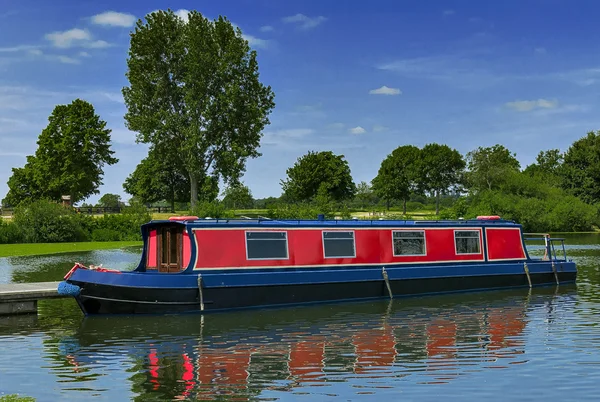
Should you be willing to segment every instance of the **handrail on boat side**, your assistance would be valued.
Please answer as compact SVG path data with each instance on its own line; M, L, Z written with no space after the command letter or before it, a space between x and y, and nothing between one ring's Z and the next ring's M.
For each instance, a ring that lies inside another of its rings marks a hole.
M553 238L547 233L523 233L523 241L544 241L544 245L545 251L542 260L567 261L567 257L566 252L564 241L567 239L563 238ZM555 241L556 243L560 242L562 250L562 258L558 258L557 251L555 245ZM525 237L527 236L537 236L535 237Z

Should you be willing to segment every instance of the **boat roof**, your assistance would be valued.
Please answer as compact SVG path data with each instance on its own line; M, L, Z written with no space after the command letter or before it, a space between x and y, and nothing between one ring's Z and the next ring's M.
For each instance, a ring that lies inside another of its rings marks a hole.
M403 226L412 227L425 227L488 226L521 226L512 221L501 219L468 219L446 220L387 220L383 219L373 220L356 219L346 220L289 220L255 219L185 219L194 217L175 217L168 220L154 220L146 225L156 225L177 223L192 227L275 227L279 228L288 227L313 227L317 228L328 227L399 227Z

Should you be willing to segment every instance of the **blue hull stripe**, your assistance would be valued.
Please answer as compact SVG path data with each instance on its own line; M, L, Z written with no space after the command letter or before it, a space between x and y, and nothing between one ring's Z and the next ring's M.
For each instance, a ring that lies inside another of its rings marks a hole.
M228 273L216 273L212 271L196 271L192 274L183 273L179 274L128 272L124 272L120 274L79 269L74 272L68 281L88 283L129 287L156 288L197 288L197 274L202 274L203 288L263 286L371 281L383 281L382 267L357 267L336 269L268 270L247 270ZM502 264L481 264L398 267L391 266L386 268L390 280L431 279L435 278L510 275L521 274L525 275L523 263L513 263ZM547 261L528 261L530 274L548 274L553 272L551 262ZM576 272L575 262L556 262L556 271L561 272Z

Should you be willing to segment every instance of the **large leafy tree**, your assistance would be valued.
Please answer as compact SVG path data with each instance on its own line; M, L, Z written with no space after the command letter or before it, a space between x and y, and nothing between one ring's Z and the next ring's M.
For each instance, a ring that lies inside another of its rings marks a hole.
M241 183L233 183L225 189L224 194L223 202L226 207L235 210L236 208L245 209L252 208L254 203L253 197L249 188Z
M563 154L561 153L559 149L552 149L545 151L540 151L536 158L536 162L528 166L523 172L531 177L535 177L546 182L548 184L559 187L561 183L562 166L564 158Z
M151 144L160 155L177 159L189 177L191 206L197 203L200 183L208 177L221 178L226 182L235 182L245 170L246 159L260 156L258 149L263 129L269 122L268 116L274 106L274 94L270 87L260 83L256 51L250 49L239 28L235 28L224 16L211 22L197 11L190 12L186 23L171 10L154 12L146 16L146 21L139 20L131 36L127 75L130 85L122 90L128 110L125 117L128 128L137 132L137 141Z
M564 155L564 160L561 171L563 178L563 186L567 191L588 203L595 203L600 201L600 131L590 132L584 137L574 142Z
M121 199L120 195L109 193L105 193L98 201L98 206L108 208L118 208L122 206L123 205Z
M190 192L189 177L182 166L176 164L177 158L165 158L152 148L147 157L142 160L124 182L123 187L127 193L132 195L142 203L149 204L161 201L167 201L171 206L171 210L174 212L176 202L186 202L190 196ZM218 179L209 177L200 179L200 192L202 196L199 200L206 201L212 201L218 196Z
M35 182L32 167L35 162L35 157L31 155L27 157L27 162L25 166L21 168L12 168L13 173L8 182L9 191L2 201L2 204L8 206L17 206L21 201L28 200L36 200L42 198L43 188L38 186Z
M3 203L14 205L26 200L34 200L44 198L59 201L62 195L70 195L73 204L99 192L98 188L102 183L104 165L113 165L119 160L112 156L110 130L106 128L106 123L96 114L93 106L84 100L76 99L70 104L56 106L49 118L49 123L37 139L38 148L33 156L28 156L26 165L22 168L13 169L13 176L8 180L9 192Z
M353 181L348 163L345 159L343 155L336 155L330 151L315 152L311 151L298 159L296 163L286 171L287 175L287 179L281 182L285 199L292 201L305 201L314 200L321 188L321 195L328 197L336 201L340 201L349 199L353 197L356 191L356 187Z
M355 201L360 205L360 207L364 209L367 205L371 205L375 202L376 196L371 185L365 181L361 181L356 187Z
M373 189L378 196L386 201L389 210L390 201L403 201L403 211L406 215L406 202L409 198L412 192L416 191L419 178L421 153L420 149L411 145L405 145L397 148L383 160L379 169L378 174L372 181Z
M466 154L466 159L468 170L466 174L467 184L470 189L474 192L497 189L506 181L508 176L519 171L520 165L515 155L502 145L497 144L491 147L480 147Z
M465 167L465 162L458 151L445 145L434 143L425 145L421 151L421 163L419 171L419 184L422 190L430 192L436 199L436 214L439 214L439 205L440 195L447 192L451 187L459 184L462 179L462 174Z

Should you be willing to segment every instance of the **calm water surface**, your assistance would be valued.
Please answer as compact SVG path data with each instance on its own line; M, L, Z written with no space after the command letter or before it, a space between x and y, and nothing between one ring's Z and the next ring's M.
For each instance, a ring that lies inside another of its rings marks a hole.
M251 400L440 400L598 400L600 393L600 235L569 236L568 254L579 264L578 284L566 286L421 297L387 301L245 311L207 315L84 318L72 299L41 302L38 316L0 318L0 394L22 393L44 401L69 400ZM46 257L0 258L0 283L60 280L75 261L128 269L137 266L140 249L93 252Z

